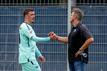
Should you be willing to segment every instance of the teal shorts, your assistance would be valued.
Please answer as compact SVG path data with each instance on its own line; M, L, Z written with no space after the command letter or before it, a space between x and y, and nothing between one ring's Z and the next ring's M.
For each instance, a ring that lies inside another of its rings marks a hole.
M38 63L37 65L35 62L31 61L30 62L24 63L21 64L22 67L22 71L41 71L41 69Z

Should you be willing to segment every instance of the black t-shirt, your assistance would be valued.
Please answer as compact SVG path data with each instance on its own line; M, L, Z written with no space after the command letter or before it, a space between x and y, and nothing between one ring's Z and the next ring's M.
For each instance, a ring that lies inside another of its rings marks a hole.
M76 58L75 57L76 52L80 49L78 48L82 48L81 47L85 42L88 38L92 37L91 33L89 31L85 25L84 24L80 24L76 27L74 27L72 28L70 33L68 37L68 48L69 46L68 51L68 57L69 63L73 62L74 61L80 60L86 63L88 62L88 49L85 49L83 53Z

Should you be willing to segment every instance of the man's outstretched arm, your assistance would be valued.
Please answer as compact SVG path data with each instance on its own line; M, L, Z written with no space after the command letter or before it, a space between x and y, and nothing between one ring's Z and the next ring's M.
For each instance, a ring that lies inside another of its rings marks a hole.
M49 35L50 37L51 35L52 39L58 41L62 43L68 43L68 37L62 37L57 35L53 32L50 32Z
M49 37L38 37L34 35L34 36L31 37L31 39L37 42L41 42L50 41L52 39Z
M57 36L57 41L64 43L66 43L67 45L68 41L68 37L65 37Z
M30 30L25 26L21 28L22 33L27 37L32 40L36 41L37 42L41 42L50 41L51 39L51 37L38 37L31 31L33 30Z

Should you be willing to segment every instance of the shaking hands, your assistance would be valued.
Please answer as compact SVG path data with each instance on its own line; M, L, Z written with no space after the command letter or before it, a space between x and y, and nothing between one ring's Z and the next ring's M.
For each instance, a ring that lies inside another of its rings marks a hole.
M52 41L53 40L58 40L58 36L53 32L51 32L48 34Z

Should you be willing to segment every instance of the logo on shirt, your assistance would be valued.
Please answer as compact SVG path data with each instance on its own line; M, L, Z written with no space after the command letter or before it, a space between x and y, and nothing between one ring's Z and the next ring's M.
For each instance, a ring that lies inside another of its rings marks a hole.
M76 30L75 28L73 32L76 32Z
M79 55L81 55L86 58L87 57L87 53L82 53Z
M32 33L32 30L28 31L31 33Z

